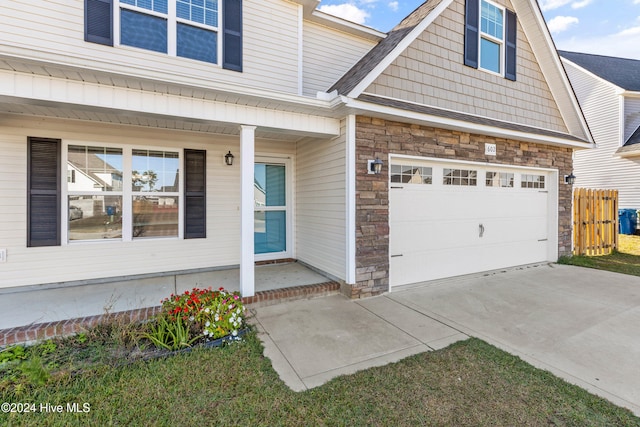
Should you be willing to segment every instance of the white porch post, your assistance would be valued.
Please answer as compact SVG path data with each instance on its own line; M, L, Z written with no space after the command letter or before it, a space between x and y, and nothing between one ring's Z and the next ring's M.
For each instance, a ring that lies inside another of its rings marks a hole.
M240 130L241 195L241 240L240 279L240 291L242 296L247 297L255 295L255 272L254 249L254 173L255 151L255 126L251 126L241 125Z
M348 115L346 125L346 222L345 226L346 232L346 283L349 285L355 285L356 281L356 169L356 124L355 115Z

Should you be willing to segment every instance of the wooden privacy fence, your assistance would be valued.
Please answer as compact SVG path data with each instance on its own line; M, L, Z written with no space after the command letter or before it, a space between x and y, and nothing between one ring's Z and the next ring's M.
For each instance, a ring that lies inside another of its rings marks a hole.
M573 199L573 229L574 255L605 255L609 254L618 247L618 190L575 189Z

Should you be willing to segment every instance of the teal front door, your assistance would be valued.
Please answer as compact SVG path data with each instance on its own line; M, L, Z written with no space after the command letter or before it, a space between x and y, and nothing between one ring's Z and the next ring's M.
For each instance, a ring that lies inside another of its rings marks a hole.
M288 252L287 241L287 182L286 165L277 163L256 163L254 171L254 233L255 255L265 255L259 258L277 258L284 255Z

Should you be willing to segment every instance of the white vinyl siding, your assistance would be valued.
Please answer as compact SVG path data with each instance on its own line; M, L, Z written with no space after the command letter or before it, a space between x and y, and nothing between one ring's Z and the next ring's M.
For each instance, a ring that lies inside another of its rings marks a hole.
M38 7L33 7L33 2L26 0L9 0L3 2L0 23L6 29L0 32L0 43L6 53L30 59L43 60L73 66L95 68L119 74L145 76L194 84L216 81L222 84L226 83L296 94L298 90L298 8L295 4L279 0L244 0L243 11L243 72L233 72L211 64L125 46L110 47L84 41L84 1L79 0L62 2L49 0L38 1Z
M326 91L362 57L377 43L370 40L359 38L349 34L336 31L312 22L305 21L303 29L303 95L315 97L317 91Z
M576 151L574 157L574 173L576 180L574 187L579 188L612 189L619 189L619 208L640 209L640 159L626 158L620 158L615 154L618 149L626 140L622 140L621 108L623 103L617 87L581 70L567 61L563 61L569 77L597 145L595 149ZM638 109L634 102L627 112L629 116L634 117L633 108ZM625 129L624 133L632 132Z
M297 146L296 195L297 258L340 279L345 280L346 268L346 201L345 197L346 173L345 157L346 153L344 126L343 120L341 136L332 140L319 143L315 141L298 142Z
M0 190L0 248L8 249L8 256L12 256L10 248L19 247L25 247L27 234L26 221L27 185L26 181L27 161L27 143L24 137L16 135L0 135L0 142ZM4 275L7 264L0 264L0 283Z
M223 165L223 157L229 150L238 154L238 138L143 128L127 128L103 125L70 123L53 119L38 120L38 128L34 127L34 122L26 118L11 118L15 127L3 128L0 134L0 193L3 199L0 205L0 247L7 250L7 262L0 265L0 288L35 284L59 282L233 265L238 264L240 252L239 241L239 167ZM207 239L144 239L131 242L114 241L104 242L85 242L53 247L26 248L26 136L42 136L78 142L105 143L117 143L127 145L147 145L180 149L184 146L207 150Z

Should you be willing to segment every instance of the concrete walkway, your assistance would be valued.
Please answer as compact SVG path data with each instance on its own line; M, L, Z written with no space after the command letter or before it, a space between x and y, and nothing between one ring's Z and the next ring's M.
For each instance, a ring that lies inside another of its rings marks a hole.
M389 363L420 352L440 349L469 336L475 336L520 357L533 365L551 372L640 415L640 278L588 269L551 264L525 267L422 284L369 299L351 301L339 295L255 309L254 323L258 326L265 348L265 354L286 384L298 391L318 386L337 376Z

